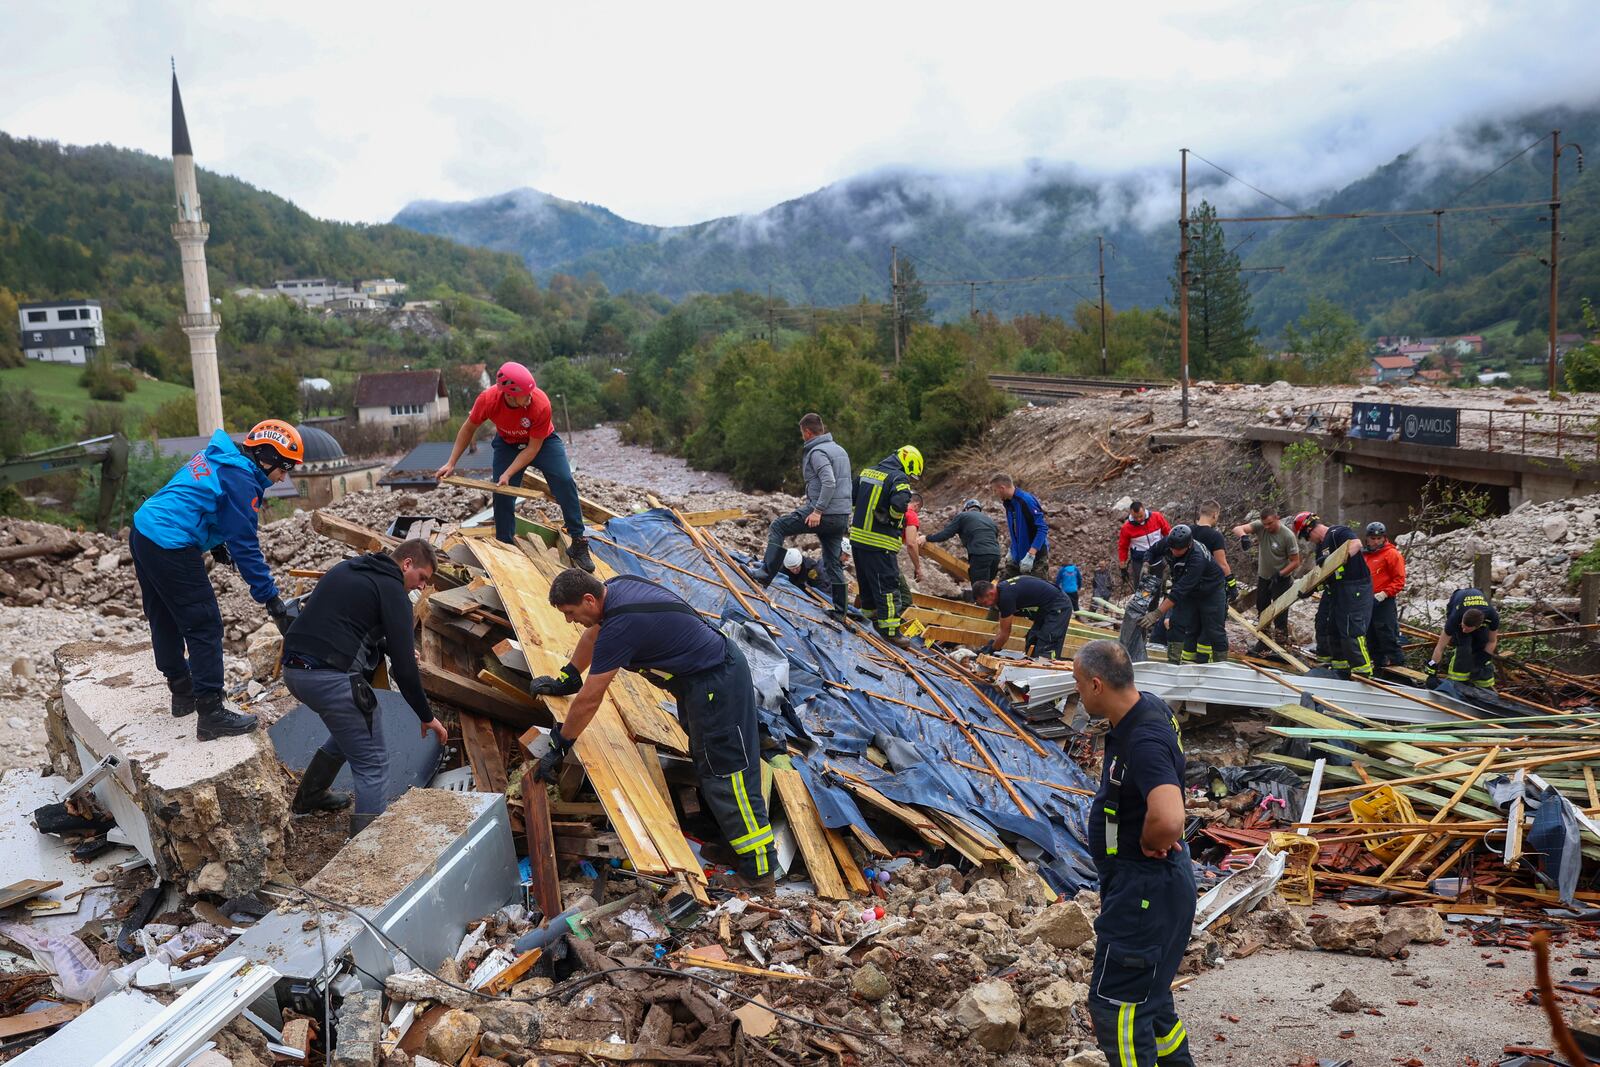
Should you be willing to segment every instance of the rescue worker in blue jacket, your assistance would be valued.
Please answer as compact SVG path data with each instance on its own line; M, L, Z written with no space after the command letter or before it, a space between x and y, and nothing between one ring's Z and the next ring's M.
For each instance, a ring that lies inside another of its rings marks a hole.
M209 552L219 564L232 563L248 584L253 598L264 606L280 631L286 632L292 620L258 544L258 511L266 490L304 460L304 445L296 427L279 420L262 420L237 445L222 429L134 513L130 547L156 663L168 683L174 717L198 712L197 738L202 741L254 731L258 720L224 704L223 627L219 606L206 569L205 554Z
M1056 575L1055 584L1071 600L1071 609L1075 614L1079 609L1079 598L1082 581L1081 572L1077 565L1069 562L1059 568Z
M1469 587L1456 590L1448 601L1445 625L1426 667L1428 689L1437 688L1441 669L1452 682L1491 690L1496 684L1492 656L1497 647L1500 616L1481 590ZM1447 647L1451 652L1448 662L1443 659Z
M703 799L739 860L733 887L769 893L775 884L770 859L776 848L763 797L756 696L747 660L734 642L706 621L690 604L662 586L638 576L622 575L603 581L575 567L561 573L551 583L548 600L569 621L586 627L570 660L558 675L533 678L530 689L534 695L572 697L562 721L529 750L539 759L534 772L543 781L553 778L562 760L588 726L619 669L634 670L675 697L679 720L686 732Z
M906 605L899 588L898 554L904 539L906 512L912 496L911 481L921 477L925 466L921 452L908 444L878 463L863 470L857 478L850 535L863 609L872 619L881 636L899 645L907 642L900 634L900 612Z
M1138 624L1148 631L1170 612L1167 652L1169 663L1225 661L1227 657L1226 610L1226 575L1204 544L1197 540L1190 525L1180 524L1149 548L1147 562L1151 574L1164 567L1170 570L1171 583L1166 595L1153 611L1147 612Z
M998 473L991 478L991 488L1001 503L1006 517L1009 544L1007 559L1001 571L1002 578L1034 573L1048 575L1049 533L1045 514L1039 501L1034 495L1018 487L1010 474Z
M1074 655L1073 668L1080 703L1090 717L1108 720L1100 784L1088 816L1089 848L1098 874L1101 909L1094 923L1096 941L1088 1007L1099 1047L1114 1067L1192 1067L1194 1059L1170 989L1187 947L1196 909L1196 884L1189 852L1183 840L1185 756L1176 717L1162 699L1137 689L1129 654L1114 640L1090 641Z
M1354 541L1354 549L1326 581L1316 615L1317 646L1319 653L1327 655L1335 672L1342 678L1349 679L1352 674L1369 677L1375 672L1367 640L1374 604L1371 572L1363 555L1360 536L1347 526L1326 524L1315 514L1304 512L1297 515L1292 523L1294 534L1315 546L1317 565L1325 563L1331 553Z

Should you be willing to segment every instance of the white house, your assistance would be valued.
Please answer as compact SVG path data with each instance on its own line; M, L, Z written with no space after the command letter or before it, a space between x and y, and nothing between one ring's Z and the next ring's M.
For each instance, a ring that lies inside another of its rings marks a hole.
M27 358L43 361L84 364L106 345L101 304L95 300L73 300L23 303L19 305L19 327L22 350Z
M409 286L392 278L360 280L357 285L360 292L368 296L381 298L397 295L406 291Z
M355 403L358 423L393 426L397 434L402 427L431 425L449 418L449 401L442 370L428 370L360 374L356 384Z
M274 280L273 287L275 291L307 306L320 306L337 297L354 295L356 291L353 287L339 284L336 280L325 278L303 278Z

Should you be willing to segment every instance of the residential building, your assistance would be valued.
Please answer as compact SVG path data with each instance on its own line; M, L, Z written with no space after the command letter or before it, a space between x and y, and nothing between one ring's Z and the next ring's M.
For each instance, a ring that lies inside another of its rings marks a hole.
M1426 369L1417 371L1414 378L1418 383L1436 386L1446 386L1455 378L1450 372L1440 369Z
M1500 371L1486 371L1475 376L1479 385L1489 385L1499 383L1509 382L1511 377L1510 372Z
M442 370L427 370L371 373L360 375L357 381L355 397L357 420L360 424L393 426L397 435L403 427L428 425L449 419L449 401Z
M379 300L364 294L353 294L333 297L320 305L324 310L333 312L344 311L356 311L375 310L384 306Z
M320 306L338 297L355 295L356 291L353 287L339 284L336 280L327 278L276 279L272 285L275 291L307 306Z
M1405 355L1381 355L1372 358L1372 366L1376 380L1379 384L1408 380L1416 374L1416 365L1410 357Z
M409 286L392 278L362 280L356 284L360 293L368 296L381 298L397 295L405 292Z
M1464 356L1483 353L1484 339L1481 335L1463 335L1452 340L1451 345L1457 355Z
M424 300L407 301L403 303L402 310L409 311L438 309L441 305L441 301L436 299Z
M1404 344L1398 347L1395 352L1396 355L1403 356L1416 360L1440 351L1437 344L1425 343Z
M96 299L23 303L19 305L19 334L25 358L42 361L84 364L106 343L100 303Z

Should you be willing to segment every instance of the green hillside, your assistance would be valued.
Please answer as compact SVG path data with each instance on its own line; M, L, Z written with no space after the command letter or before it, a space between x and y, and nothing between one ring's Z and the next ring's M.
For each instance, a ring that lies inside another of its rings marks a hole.
M69 427L81 425L91 404L96 403L79 381L83 368L69 365L29 361L25 366L0 370L0 391L8 392L29 390L42 407L53 411L63 425ZM141 379L136 386L117 406L121 408L128 426L135 428L167 402L177 400L193 405L193 390L186 385Z

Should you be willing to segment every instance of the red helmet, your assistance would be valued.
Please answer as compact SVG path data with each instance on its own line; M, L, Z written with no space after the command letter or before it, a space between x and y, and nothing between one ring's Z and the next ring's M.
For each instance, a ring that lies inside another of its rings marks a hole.
M496 376L496 384L500 386L507 392L517 394L531 393L535 387L534 375L524 366L517 362L511 361L503 364L499 369Z
M1306 511L1297 514L1292 521L1292 530L1296 536L1301 536L1308 528L1317 525L1319 521L1318 517L1312 512Z
M245 436L241 446L263 463L284 469L291 469L305 460L305 452L302 438L295 426L281 420L267 419L256 424Z

